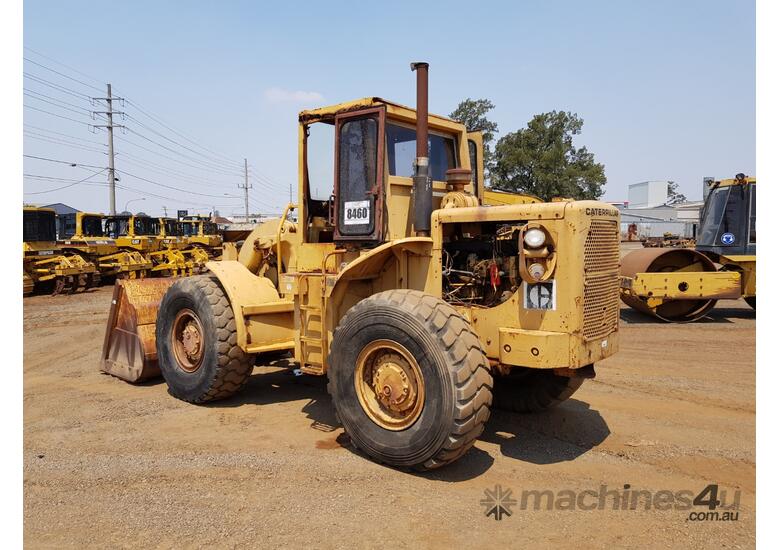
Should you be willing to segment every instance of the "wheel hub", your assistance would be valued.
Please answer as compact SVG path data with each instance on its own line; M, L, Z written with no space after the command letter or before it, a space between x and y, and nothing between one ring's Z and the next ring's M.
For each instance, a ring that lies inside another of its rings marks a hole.
M359 402L366 413L377 425L390 430L404 430L415 422L422 411L424 400L424 384L421 371L416 361L404 347L396 342L388 340L378 340L367 345L359 355L356 367L355 385Z
M404 359L396 354L387 354L378 359L378 366L374 368L373 386L377 399L387 408L399 413L404 413L414 404L416 397L416 390L412 381L413 374L406 372L410 368Z
M179 312L174 320L171 336L171 345L179 368L189 373L193 373L199 369L202 363L204 347L203 330L202 326L196 314L192 310L184 309Z
M201 348L201 335L199 329L193 322L189 322L184 329L182 336L182 342L185 351L189 359L197 359Z

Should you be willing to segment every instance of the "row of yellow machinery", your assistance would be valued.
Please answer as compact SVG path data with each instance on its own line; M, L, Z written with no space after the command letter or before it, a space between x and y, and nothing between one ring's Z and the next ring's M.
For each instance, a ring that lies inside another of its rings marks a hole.
M99 284L103 280L146 278L150 276L179 276L199 273L207 261L221 254L222 239L215 224L203 217L189 216L180 220L128 214L112 216L80 212L57 217L53 209L33 207L24 207L23 213L23 287L25 296L33 292L49 291L55 294L86 289ZM59 235L56 227L59 220Z

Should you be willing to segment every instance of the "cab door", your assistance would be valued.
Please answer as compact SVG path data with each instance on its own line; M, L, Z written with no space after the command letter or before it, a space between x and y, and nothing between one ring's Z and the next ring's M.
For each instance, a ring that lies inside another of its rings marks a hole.
M381 241L383 233L384 182L384 135L385 113L384 107L376 107L335 116L336 137L335 142L335 222L334 241Z

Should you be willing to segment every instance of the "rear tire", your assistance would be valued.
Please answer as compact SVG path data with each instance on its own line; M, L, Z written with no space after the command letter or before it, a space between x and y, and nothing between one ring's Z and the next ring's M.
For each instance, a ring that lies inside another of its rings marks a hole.
M235 321L230 303L217 279L213 276L204 275L178 280L167 291L160 304L156 326L156 343L159 367L172 395L180 399L193 403L202 403L227 398L239 391L246 383L253 369L253 359L238 347Z
M355 446L375 460L394 466L426 470L437 468L455 461L467 451L482 432L490 413L493 380L489 370L489 364L478 339L465 319L450 305L435 297L414 290L393 290L376 294L363 300L349 310L335 331L329 359L328 386L338 417Z
M519 413L536 413L557 406L575 393L584 382L585 378L559 376L548 370L514 368L508 375L494 377L494 408Z

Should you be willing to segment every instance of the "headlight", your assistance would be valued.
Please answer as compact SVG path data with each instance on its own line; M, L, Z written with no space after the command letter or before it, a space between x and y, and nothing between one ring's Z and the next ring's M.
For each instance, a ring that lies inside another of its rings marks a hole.
M531 228L525 232L523 240L526 245L530 248L534 249L539 248L545 243L546 237L545 232L540 229L535 228Z

